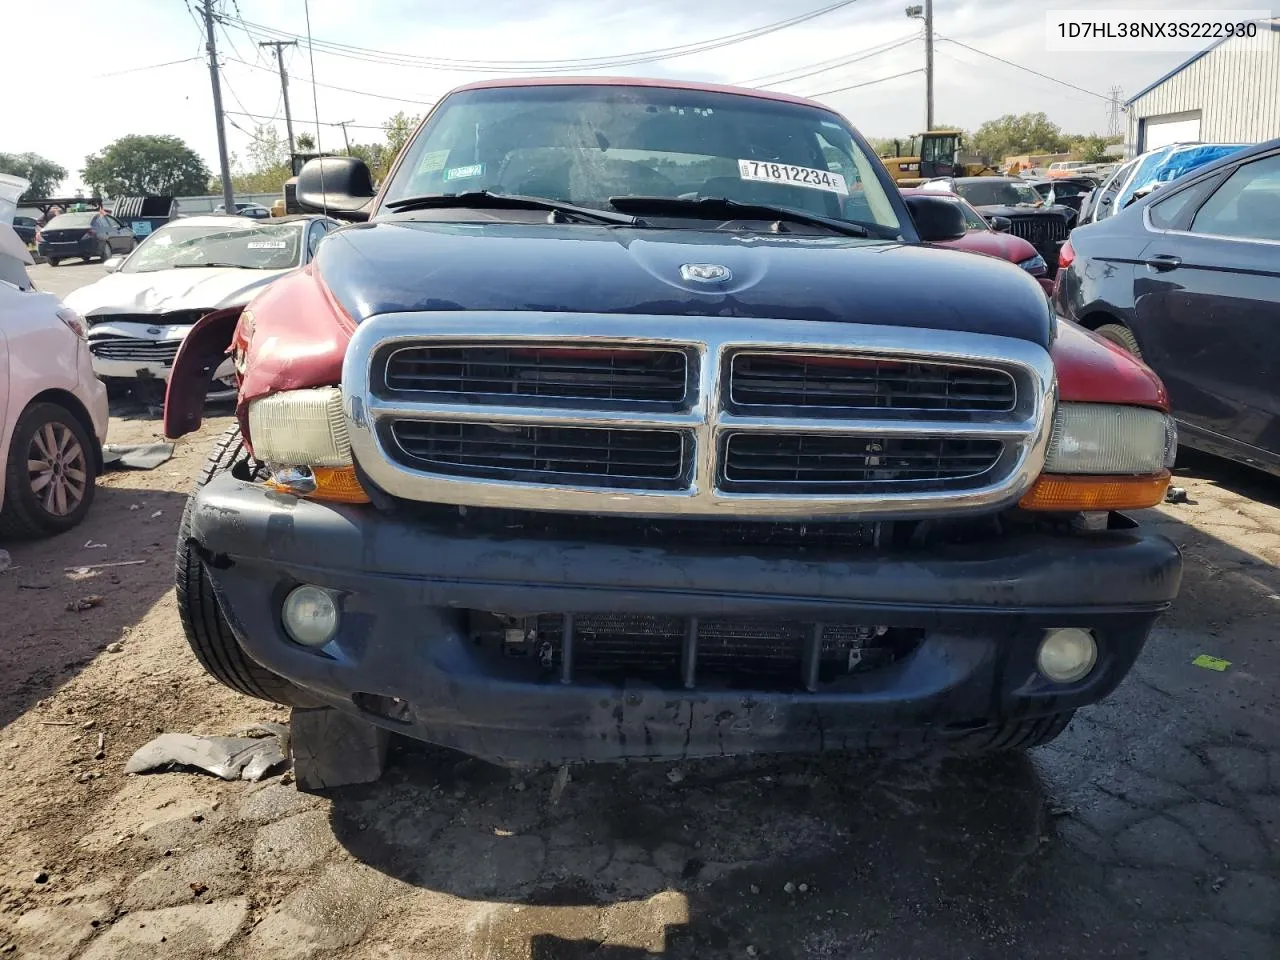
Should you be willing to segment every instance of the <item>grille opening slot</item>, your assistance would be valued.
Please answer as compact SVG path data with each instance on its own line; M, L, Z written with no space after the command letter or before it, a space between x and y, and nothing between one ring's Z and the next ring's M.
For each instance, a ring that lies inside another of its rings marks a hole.
M689 391L691 363L687 352L675 349L643 349L565 346L416 345L389 351L383 366L383 387L388 393L430 396L435 402L508 404L535 401L540 404L583 406L600 408L625 407L672 411L684 406Z
M811 666L807 649L813 640L815 624L805 621L733 618L692 618L646 614L545 614L521 616L470 611L469 633L474 644L525 662L532 674L556 681L621 683L629 679L644 680L672 690L705 687L779 691L804 691L812 679L820 686L889 666L912 653L924 639L924 629L837 623L822 624L816 670ZM566 624L571 623L570 665L565 670Z
M860 410L923 411L982 413L1013 411L1016 401L1016 384L1011 374L999 369L971 365L909 359L843 355L768 353L741 351L730 359L729 402L734 407L759 412L757 408L804 411L804 415Z
M906 491L925 492L959 490L980 486L994 472L1005 451L1004 443L996 439L944 436L891 437L868 435L733 433L722 442L721 485L726 491L748 493L788 492L797 494L854 493L869 491Z
M688 486L692 443L687 431L529 425L511 425L408 419L390 421L388 450L405 466L463 478L542 484L572 484L605 488L675 490Z

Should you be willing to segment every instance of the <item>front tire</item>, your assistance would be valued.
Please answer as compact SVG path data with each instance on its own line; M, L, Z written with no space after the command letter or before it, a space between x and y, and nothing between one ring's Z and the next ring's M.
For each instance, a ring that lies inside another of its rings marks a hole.
M113 255L109 242L104 241L101 246L99 252L99 260L104 263Z
M224 685L244 695L288 706L308 707L319 706L320 702L301 688L258 664L244 653L222 612L206 569L189 536L194 493L188 500L181 519L176 554L176 599L186 639L197 659L207 672ZM231 470L239 461L249 461L238 426L230 429L216 441L211 455L195 485L196 492L217 476Z
M953 752L966 756L977 756L1024 751L1050 743L1063 733L1076 712L1071 710L1044 717L1010 722L965 734L951 742Z
M88 432L71 411L57 403L34 403L22 413L15 428L5 466L5 497L0 512L0 539L29 539L62 533L78 525L87 513L93 501L98 469L95 445Z
M1126 326L1116 323L1108 323L1100 326L1094 330L1096 334L1119 346L1136 358L1142 359L1142 352L1137 340L1132 331Z

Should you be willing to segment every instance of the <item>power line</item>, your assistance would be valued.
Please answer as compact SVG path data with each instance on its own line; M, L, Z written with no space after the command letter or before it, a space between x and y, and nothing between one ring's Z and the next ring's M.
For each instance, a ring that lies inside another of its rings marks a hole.
M436 101L423 101L360 90L345 87L316 81L310 77L294 73L293 78L325 88L362 96L411 104L421 106L433 106ZM230 60L253 69L263 70L274 73L275 70L245 61L226 56L225 60Z
M196 56L178 60L130 68L97 75L95 78L106 78L155 69L202 60L203 56Z
M804 95L810 99L829 95L885 82L907 76L924 72L924 68L917 68L912 70L851 85Z
M261 114L256 114L244 111L223 111L230 116L239 116L260 121L272 119ZM348 122L344 124L350 128L382 131L384 128L379 125L371 125ZM310 120L304 122L312 124L318 123L322 126L339 127L344 125L340 123Z
M917 36L913 35L890 43L880 48L873 48L840 58L795 68L797 70L804 70L809 67L813 68L807 72L772 80L766 83L760 83L764 78L737 84L743 86L755 86L770 87L812 77L825 72L875 57L921 39Z
M462 60L406 54L326 41L312 41L316 50L331 55L366 61L429 69L490 73L535 71L546 73L557 73L641 64L706 52L760 37L809 21L852 5L857 0L842 0L822 8L737 33L688 44L604 57L555 60L500 61ZM264 34L303 40L301 35L262 24L231 18L245 29L253 27Z
M1048 75L995 55L991 54L960 41L934 34L938 40L958 46L993 60L1065 87L1073 89L1110 103L1110 97L1057 78Z

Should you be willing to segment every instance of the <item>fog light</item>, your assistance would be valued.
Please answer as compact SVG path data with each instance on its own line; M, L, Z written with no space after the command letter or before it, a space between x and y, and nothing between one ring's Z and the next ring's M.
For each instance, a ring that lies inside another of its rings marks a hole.
M319 647L329 642L336 633L338 625L338 610L332 595L324 589L310 585L303 585L292 590L285 599L282 610L282 618L286 630L294 641L304 646Z
M1037 657L1038 670L1047 678L1057 683L1071 683L1084 678L1094 667L1097 657L1097 645L1090 631L1078 628L1059 628L1047 632L1040 645Z

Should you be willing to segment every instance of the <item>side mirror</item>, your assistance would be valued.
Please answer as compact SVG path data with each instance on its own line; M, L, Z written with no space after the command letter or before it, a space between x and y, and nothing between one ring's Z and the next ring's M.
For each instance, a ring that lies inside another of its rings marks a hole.
M324 157L311 160L304 165L298 176L296 194L298 206L305 211L325 213L339 219L356 222L368 220L375 192L370 171L364 160L354 157Z
M114 273L118 271L124 263L126 258L121 256L109 257L104 263L103 267L106 273Z
M914 194L903 198L919 233L921 241L932 243L946 242L964 237L967 231L967 225L959 204L942 197Z
M1012 222L1008 217L1000 216L993 216L988 219L988 223L994 231L1001 233L1006 233L1010 231L1012 227Z

